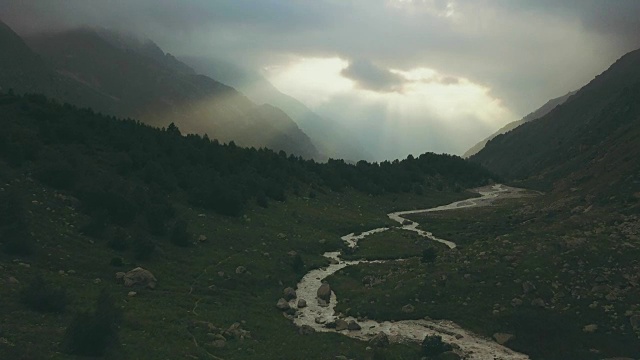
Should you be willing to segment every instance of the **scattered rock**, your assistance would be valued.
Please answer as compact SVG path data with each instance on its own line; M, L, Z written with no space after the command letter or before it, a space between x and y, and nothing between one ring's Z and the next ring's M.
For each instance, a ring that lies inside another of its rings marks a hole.
M286 287L283 292L284 295L284 299L288 301L293 299L297 298L297 296L296 291L292 288L290 287Z
M493 336L494 339L498 344L503 345L509 341L515 338L515 335L506 333L494 333Z
M409 304L408 304L404 306L403 306L401 310L404 313L410 313L414 312L415 309L413 305Z
M317 297L328 302L330 301L331 293L331 288L329 284L328 283L324 283L318 288L317 293Z
M248 339L252 338L251 337L251 333L249 331L242 329L241 325L242 324L237 322L233 324L225 331L224 330L224 335L228 338L233 338L241 340Z
M211 343L213 347L218 348L224 348L226 345L226 341L225 341L221 339L217 339L219 340L215 340Z
M235 273L238 274L243 274L247 272L247 269L243 266L239 266L235 269Z
M307 304L305 300L303 299L299 299L297 305L298 308L303 308L307 307Z
M290 305L289 305L288 301L283 298L280 298L277 302L276 307L280 310L285 311L290 309Z
M310 335L315 333L316 332L314 328L308 325L303 325L299 328L298 333L301 335Z
M634 330L640 330L640 315L631 315L629 319L630 324Z
M389 344L389 339L387 335L383 332L380 332L372 338L369 342L372 346L379 347L387 347Z
M335 327L336 331L339 331L348 329L349 324L344 320L342 319L337 319L335 322Z
M522 283L522 287L524 294L528 294L536 291L536 287L533 283L529 281L526 281Z
M531 301L531 306L536 307L543 307L545 306L545 302L544 300L540 298L537 298Z
M583 332L589 333L593 333L598 330L598 325L594 324L590 324L583 327Z
M126 273L123 277L125 286L130 287L135 285L136 286L148 287L152 289L156 287L157 280L153 274L149 271L140 267L138 267ZM120 278L120 273L116 273L116 279ZM68 273L72 272L70 270Z
M357 321L351 320L348 324L347 328L348 330L353 331L361 330L361 326L356 322Z

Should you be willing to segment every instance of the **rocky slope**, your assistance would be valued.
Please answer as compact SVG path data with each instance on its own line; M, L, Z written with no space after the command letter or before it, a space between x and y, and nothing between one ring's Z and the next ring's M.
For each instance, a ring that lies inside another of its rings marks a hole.
M539 119L526 123L510 132L492 139L483 150L471 157L472 161L478 162L496 173L509 179L525 180L528 184L558 191L574 191L581 189L603 201L631 201L630 195L638 191L640 163L640 58L640 49L623 56L607 70L581 89L566 102Z
M527 122L537 119L547 114L557 106L565 102L571 96L576 93L574 91L566 94L560 97L549 100L541 107L527 115L522 119L509 123L501 128L493 134L478 143L465 152L463 156L464 158L468 158L474 155L484 148L487 142L499 135L504 134Z

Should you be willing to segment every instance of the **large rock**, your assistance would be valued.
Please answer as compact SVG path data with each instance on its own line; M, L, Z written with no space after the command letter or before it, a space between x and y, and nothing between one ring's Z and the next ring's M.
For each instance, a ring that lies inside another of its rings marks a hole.
M305 300L303 299L299 299L297 303L297 307L299 308L303 308L307 307L307 304Z
M289 305L288 301L283 298L280 298L277 302L276 307L280 310L285 311L290 309L290 305Z
M361 330L361 327L356 321L352 320L348 323L347 328L348 330L353 331Z
M300 335L310 335L315 333L316 332L314 328L308 325L302 325L299 329L298 331Z
M339 331L348 329L349 324L346 321L342 319L337 319L335 322L336 328L335 326L336 331Z
M493 336L494 339L498 344L503 345L514 338L515 338L515 335L506 333L494 333Z
M415 309L413 305L409 304L408 304L404 306L403 306L401 310L404 313L410 313L414 312Z
M372 346L379 347L387 347L389 344L389 339L387 335L383 332L380 332L372 338L369 342Z
M121 277L124 281L124 285L128 287L135 286L148 287L152 289L156 287L157 280L153 274L148 270L144 269L140 267L138 267L126 273ZM115 275L117 277L122 274L119 273Z
M317 297L327 302L331 301L330 300L331 294L331 288L329 284L328 283L324 283L318 288L317 293Z
M284 299L288 301L296 298L297 296L296 292L293 288L289 287L288 287L283 290L284 298Z

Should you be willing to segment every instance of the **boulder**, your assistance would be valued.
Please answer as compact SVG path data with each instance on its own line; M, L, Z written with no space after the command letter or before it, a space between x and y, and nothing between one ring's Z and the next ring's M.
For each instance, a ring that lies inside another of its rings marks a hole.
M403 306L401 310L404 313L410 313L414 312L415 309L413 305L409 304L408 304L404 306Z
M536 287L533 283L529 281L526 281L522 283L522 285L523 293L526 294L532 293L532 292L536 291Z
M298 333L301 335L310 335L315 333L316 332L314 328L308 325L303 325L299 328Z
M238 266L235 271L236 274L242 274L246 273L247 269L243 266Z
M590 324L583 327L583 332L589 333L593 333L598 330L598 325L594 324Z
M299 308L303 308L307 307L307 304L305 300L303 299L299 299L297 303L297 307Z
M494 333L493 336L494 339L498 344L503 345L514 338L515 338L515 335L506 333Z
M124 280L124 285L128 287L135 286L148 287L152 289L156 287L157 280L153 274L148 270L144 269L140 267L138 267L128 272L122 277ZM116 273L116 277L117 279L120 273Z
M286 287L283 292L284 295L284 299L288 301L293 299L297 298L297 296L296 291L292 288L290 287Z
M331 294L331 288L329 284L328 283L324 283L318 288L317 293L317 297L327 302L331 301L330 300Z
M356 321L352 320L348 323L347 328L348 330L353 331L361 330L361 327Z
M342 319L337 319L335 322L336 328L335 326L336 331L339 331L348 329L349 324L346 321Z
M207 241L207 237L204 235L199 235L198 240L198 242L203 242Z
M379 333L369 340L369 342L372 346L377 347L387 347L389 344L389 339L387 335L383 332L379 332Z
M290 305L289 305L288 301L283 298L280 298L277 302L276 307L280 310L285 311L290 309Z
M640 330L640 315L636 315L638 314L630 316L629 320L630 324L634 330Z
M215 340L211 343L214 348L224 348L226 346L226 342L224 340L218 339L216 340Z
M134 291L130 291L129 293L128 291L128 296L131 297L138 295L136 294L138 293Z
M234 323L225 331L224 331L223 335L227 338L233 338L241 340L248 339L252 338L250 332L241 328L241 324L239 323Z
M540 298L537 298L531 301L531 306L536 307L543 307L545 306L545 302L544 300Z

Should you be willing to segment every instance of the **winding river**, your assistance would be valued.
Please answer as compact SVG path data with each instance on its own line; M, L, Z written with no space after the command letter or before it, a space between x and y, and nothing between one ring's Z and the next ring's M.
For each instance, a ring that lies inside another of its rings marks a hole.
M340 252L328 252L323 255L332 260L332 264L325 268L313 270L306 274L297 285L297 298L307 300L307 307L297 308L297 300L291 300L289 305L297 311L292 321L298 326L308 325L320 332L337 332L350 337L366 341L383 331L391 342L406 342L411 341L420 343L428 335L440 335L443 341L457 345L461 353L468 359L528 359L528 356L513 351L489 339L480 336L464 329L451 321L445 320L410 320L377 322L373 320L358 320L352 317L341 318L347 322L356 321L360 326L361 330L337 330L325 327L327 323L333 322L338 318L335 309L337 302L336 294L332 292L329 304L320 305L316 298L316 292L326 278L345 267L364 263L382 263L387 261L347 261L340 258ZM515 196L520 190L498 184L476 190L482 197L459 201L446 205L428 209L396 212L388 214L388 217L402 225L402 229L415 232L431 240L442 243L452 249L456 247L456 243L435 237L432 233L418 229L418 223L407 220L402 216L419 213L441 211L487 205L498 198ZM349 247L356 247L358 242L369 235L389 230L391 228L378 228L357 235L349 234L342 237Z

